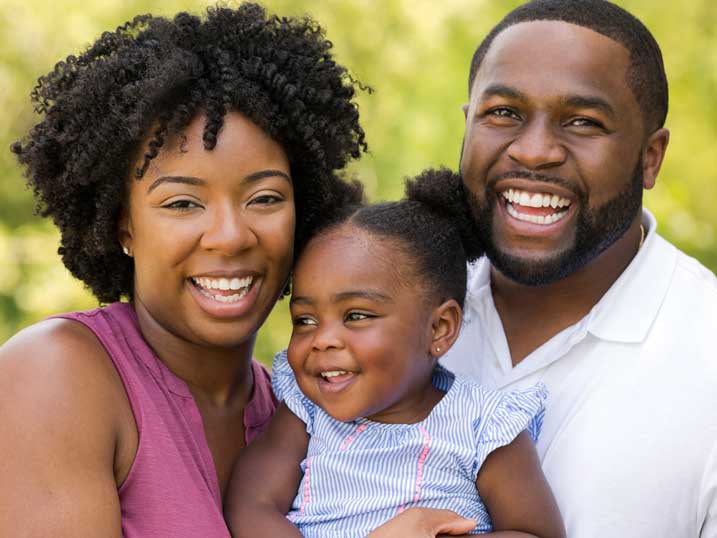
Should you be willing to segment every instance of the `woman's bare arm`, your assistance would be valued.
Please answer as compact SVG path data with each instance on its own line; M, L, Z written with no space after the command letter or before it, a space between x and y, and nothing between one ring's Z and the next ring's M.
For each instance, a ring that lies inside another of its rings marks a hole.
M288 409L282 401L265 432L251 444L243 450L234 469L225 506L225 516L234 538L273 537L282 538L301 537L299 531L285 517L297 492L302 476L300 464L306 455L309 440L305 424Z
M126 418L122 411L131 413L120 380L103 348L91 333L79 324L66 320L49 320L22 331L0 348L0 485L0 536L53 537L99 536L113 538L121 536L120 508L115 475L116 454L121 433L120 420Z

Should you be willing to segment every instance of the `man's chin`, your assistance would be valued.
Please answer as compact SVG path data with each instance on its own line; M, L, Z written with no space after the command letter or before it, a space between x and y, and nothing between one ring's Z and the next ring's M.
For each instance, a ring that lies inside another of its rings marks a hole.
M568 276L576 271L588 262L577 259L572 251L561 252L557 254L522 253L511 253L488 249L487 256L493 267L505 276L518 283L528 286L545 286L551 284Z

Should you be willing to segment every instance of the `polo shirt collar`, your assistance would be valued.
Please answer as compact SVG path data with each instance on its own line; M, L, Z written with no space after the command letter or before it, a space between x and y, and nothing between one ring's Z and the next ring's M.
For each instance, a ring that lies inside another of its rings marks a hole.
M657 222L649 210L643 209L642 221L646 231L645 241L636 255L625 270L591 311L588 331L599 339L624 343L638 343L644 341L657 315L669 288L671 280L677 264L677 250L656 233Z
M579 323L587 323L586 331L600 339L625 343L638 343L643 341L656 317L669 288L672 276L677 264L677 250L656 233L657 223L654 217L647 209L642 209L642 222L647 234L643 245L625 270L585 318ZM468 323L482 309L495 310L490 289L490 264L486 258L482 258L469 268L465 318ZM502 334L503 330L499 315L482 315L485 322L497 325L489 328L489 334Z

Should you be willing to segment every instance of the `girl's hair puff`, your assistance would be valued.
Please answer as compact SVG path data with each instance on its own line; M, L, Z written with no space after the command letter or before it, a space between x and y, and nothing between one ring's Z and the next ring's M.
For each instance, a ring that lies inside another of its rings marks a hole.
M326 228L335 229L345 224L355 226L381 239L386 239L392 247L414 263L408 268L396 267L400 274L411 274L421 281L410 283L423 298L432 303L453 299L462 307L464 302L467 279L467 263L480 257L484 252L466 200L466 194L460 176L444 168L426 170L413 179L406 182L406 198L396 202L388 202L354 208L336 213Z

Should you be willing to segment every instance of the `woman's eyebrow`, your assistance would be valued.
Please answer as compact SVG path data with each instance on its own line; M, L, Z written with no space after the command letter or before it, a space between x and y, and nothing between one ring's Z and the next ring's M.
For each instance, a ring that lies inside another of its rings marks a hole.
M163 176L154 180L149 186L147 190L148 195L156 188L163 183L178 183L192 185L196 186L205 185L206 181L200 178L189 176Z
M273 169L268 169L255 172L245 177L242 181L249 183L268 177L273 177L277 176L286 179L291 185L292 181L289 175L282 171Z

